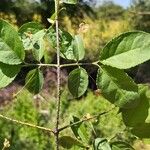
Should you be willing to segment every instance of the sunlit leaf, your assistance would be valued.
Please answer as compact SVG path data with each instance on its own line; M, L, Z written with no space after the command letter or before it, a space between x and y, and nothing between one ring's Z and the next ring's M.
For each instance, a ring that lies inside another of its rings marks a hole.
M23 24L19 29L18 31L20 35L21 33L21 35L25 33L29 33L34 34L40 30L44 29L42 28L44 27L40 24L36 22L30 22Z
M84 58L85 52L83 41L80 35L75 35L73 43L73 49L74 55L77 61L78 60L82 60Z
M17 32L10 24L5 21L1 19L0 20L0 62L2 62L6 64L14 65L22 63L23 59L24 61L25 54L24 50L23 45Z
M98 72L97 79L97 84L99 89L101 89L103 96L112 103L122 108L129 108L136 107L139 102L138 86L134 83L134 82L124 71L108 66L102 66Z
M39 31L43 29L43 26L40 24L36 22L28 22L30 23L26 23L24 24L20 27L18 33L19 31L19 35L20 35L23 42L23 43L25 50L31 50L33 47L32 41L33 37L34 34Z
M60 56L64 58L69 60L73 60L78 61L83 59L85 54L84 43L83 45L83 40L80 35L75 35L74 39L68 32L67 32L59 29L59 34L60 50ZM56 34L54 29L53 28L49 28L47 34L47 36L52 47L55 48L56 48Z
M111 150L111 148L107 140L107 139L102 138L99 138L95 139L93 146L94 146L94 150Z
M13 81L19 72L21 67L17 65L11 65L0 63L0 88L1 88L5 87Z
M33 35L32 40L33 49L32 50L34 58L38 61L40 61L42 58L44 54L45 46L45 44L44 37L46 33L45 30L41 30L39 31Z
M65 41L68 41L68 45L69 44L67 48L65 48L65 51L61 51L62 56L61 54L61 56L65 58L70 60L74 60L78 61L83 59L85 54L85 51L83 41L80 35L75 35L74 40L73 38L71 39L68 35L68 40Z
M138 65L150 59L150 34L145 32L137 31L133 31L135 32L130 32L124 33L116 37L109 42L104 48L100 56L100 60L102 64L114 67L121 69L127 69Z
M47 19L49 23L54 24L55 23L56 13L53 13L51 17Z

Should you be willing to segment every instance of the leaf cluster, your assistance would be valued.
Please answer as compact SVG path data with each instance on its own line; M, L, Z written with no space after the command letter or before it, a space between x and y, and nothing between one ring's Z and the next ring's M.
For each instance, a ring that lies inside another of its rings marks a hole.
M49 67L59 67L76 66L77 68L70 72L68 79L68 88L73 97L77 98L82 96L88 88L89 81L88 78L88 72L82 67L85 65L94 65L98 67L97 78L96 83L105 99L106 99L120 109L125 125L131 128L131 132L135 135L142 138L150 138L150 118L149 114L150 104L150 91L148 86L144 85L139 85L134 82L134 80L125 73L126 69L129 69L150 60L150 34L142 31L133 31L120 34L107 43L102 50L97 62L82 63L85 56L84 44L81 35L78 34L73 36L69 33L60 29L59 30L60 56L64 59L75 62L70 64L57 64L43 63L47 57L47 43L55 49L58 43L56 43L57 39L53 24L49 29L44 29L41 25L32 22L25 24L17 31L8 23L4 20L0 20L0 88L5 87L13 81L22 67L27 67L31 66L35 69L30 70L27 75L25 81L25 85L30 92L37 94L42 90L44 79L43 73L40 68L44 66ZM59 141L62 146L68 149L72 147L73 144L83 148L88 148L87 141L86 132L82 126L82 122L76 125L80 119L74 116L71 124L75 124L75 125L71 125L72 130L76 138L65 136L60 138ZM97 150L114 149L112 150L121 149L134 149L126 143L120 142L121 141L112 143L107 141L106 139L99 138L94 141L94 149ZM31 52L36 63L30 64L25 61L26 54L29 50ZM62 2L69 4L74 4L78 1L72 0L63 0Z

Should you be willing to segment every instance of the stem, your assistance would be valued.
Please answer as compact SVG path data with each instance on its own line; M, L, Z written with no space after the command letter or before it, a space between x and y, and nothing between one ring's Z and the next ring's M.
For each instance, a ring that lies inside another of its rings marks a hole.
M55 0L55 7L56 19L55 17L56 23L56 37L57 47L56 45L57 53L57 95L56 102L57 100L56 105L57 107L56 112L57 110L56 119L55 131L56 145L56 150L59 150L59 129L58 131L59 126L60 112L60 52L59 37L59 25L58 21L59 5L59 0Z
M65 67L76 66L86 66L93 65L97 65L98 61L94 62L88 63L77 63L79 62L75 63L65 64L60 65L61 68Z
M40 67L38 66L43 67L58 67L59 66L60 68L74 66L80 66L78 65L83 66L88 66L93 65L98 66L98 62L100 61L95 61L97 62L83 63L76 63L64 64L60 65L61 64L57 65L59 64L41 64L43 63L37 64L30 64L26 63L21 65L23 67L35 67L33 66L38 67Z
M88 118L84 118L81 120L71 124L65 125L64 127L60 128L59 127L59 132L60 132L66 129L67 128L74 126L87 121L92 120L101 116L107 114L111 111L117 107L113 107L113 108L109 110L98 114Z
M24 63L26 64L22 64L21 67L35 67L33 66L38 67L40 66L41 67L57 67L57 64L41 64L43 63L38 64L34 64Z
M96 62L85 63L81 63L75 62L77 63L64 64L60 65L60 63L58 64L41 64L43 63L37 64L32 64L26 63L21 65L21 67L56 67L56 69L59 65L60 68L66 67L77 66L81 65L79 66L89 66L93 65L98 66L99 61L94 61Z
M2 118L9 121L19 124L28 126L33 128L37 128L45 131L54 133L54 131L48 128L43 127L32 124L31 123L23 122L22 121L10 118L1 114L0 113L0 118Z

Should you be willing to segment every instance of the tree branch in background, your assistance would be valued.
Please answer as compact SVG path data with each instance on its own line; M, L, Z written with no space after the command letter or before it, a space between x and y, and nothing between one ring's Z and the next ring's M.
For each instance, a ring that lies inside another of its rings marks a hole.
M25 122L18 120L10 118L1 114L0 113L0 118L2 118L9 121L22 125L24 125L30 127L35 128L49 132L50 132L54 133L55 132L51 129L45 127L34 125L35 124Z
M116 108L117 107L113 107L113 108L107 111L103 112L100 113L93 116L87 117L84 118L79 121L75 122L76 123L69 124L61 128L59 128L59 132L60 132L65 129L79 124L87 121L95 119L103 115L106 115L107 114Z

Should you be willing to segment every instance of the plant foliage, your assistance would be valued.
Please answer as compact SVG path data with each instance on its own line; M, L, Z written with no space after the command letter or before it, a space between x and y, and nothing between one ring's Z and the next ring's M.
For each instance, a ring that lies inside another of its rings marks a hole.
M97 86L101 91L103 97L120 109L124 123L128 127L130 127L133 134L141 138L150 138L150 98L150 90L148 86L136 84L131 77L129 77L125 71L131 68L150 60L150 34L142 31L134 31L123 33L115 37L104 46L97 62L92 62L86 63L82 62L86 54L81 34L77 34L73 36L69 33L63 30L57 28L55 32L53 25L49 28L45 29L39 24L32 22L24 24L19 30L18 32L8 23L1 19L0 22L0 88L5 87L12 82L20 71L20 68L32 66L33 68L28 73L25 80L25 86L31 93L38 94L42 89L44 82L44 76L41 67L58 67L58 72L61 67L74 66L78 67L70 72L68 79L68 88L73 97L79 98L86 92L89 83L88 78L88 72L82 67L85 65L94 65L98 67L97 80ZM66 149L71 149L73 146L83 148L89 148L89 137L83 122L91 119L91 116L86 117L82 120L74 116L70 124L71 129L75 137L67 136L69 135L59 137L59 144ZM93 144L94 150L123 150L127 149L129 150L133 149L130 145L121 141L110 141L105 138L98 138L95 139ZM48 42L51 47L58 49L58 43L60 46L60 55L57 50L58 59L60 56L66 60L72 60L74 63L66 64L46 64L42 63L45 55L46 47L46 42ZM31 52L34 59L35 59L35 63L31 64L27 63L25 59L27 52ZM63 0L62 3L72 4L76 4L78 0ZM55 33L58 31L59 36Z

